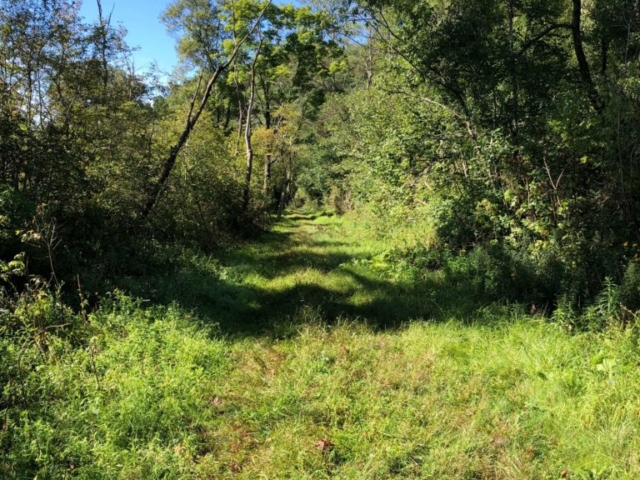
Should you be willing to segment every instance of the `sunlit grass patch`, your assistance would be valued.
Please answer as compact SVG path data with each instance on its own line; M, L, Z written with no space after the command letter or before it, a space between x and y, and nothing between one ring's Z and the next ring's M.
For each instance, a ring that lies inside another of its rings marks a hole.
M251 390L251 400L236 413L261 433L247 463L242 465L241 478L251 478L265 471L268 478L469 478L557 478L565 468L582 478L595 468L599 472L606 468L623 478L633 478L640 466L634 453L637 409L628 409L637 402L639 387L627 385L627 408L611 403L606 392L598 388L600 378L589 373L594 337L571 337L545 322L511 321L497 327L466 327L461 325L415 323L397 332L375 333L361 323L344 322L330 329L320 324L298 327L298 336L279 341L245 342L235 345L236 358L249 359L229 376L230 385L241 385ZM570 377L583 370L585 391L595 388L591 395L577 396ZM589 418L589 411L603 403L600 422ZM326 440L330 449L316 446Z

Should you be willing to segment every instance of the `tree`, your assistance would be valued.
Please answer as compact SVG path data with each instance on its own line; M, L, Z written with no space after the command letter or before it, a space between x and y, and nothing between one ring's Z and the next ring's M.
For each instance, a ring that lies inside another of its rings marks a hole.
M152 184L143 209L141 213L141 219L146 219L158 202L162 189L165 185L174 167L180 151L186 143L197 122L207 105L207 103L219 78L229 67L234 61L246 39L250 36L260 23L264 14L271 2L269 0L264 7L248 31L233 47L227 55L225 60L220 62L211 76L200 98L199 105L195 108L196 103L199 93L199 83L191 103L184 128L176 143L171 147L168 155L165 159L163 163L162 171L157 181Z

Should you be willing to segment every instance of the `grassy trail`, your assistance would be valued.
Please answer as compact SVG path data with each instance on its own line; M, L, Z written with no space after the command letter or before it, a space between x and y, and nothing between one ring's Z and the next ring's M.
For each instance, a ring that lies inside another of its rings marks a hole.
M139 295L167 305L150 307L125 296L107 302L85 322L88 340L52 336L45 360L37 348L21 351L6 343L4 354L20 356L20 366L32 361L28 376L7 386L8 394L24 400L6 412L0 430L0 444L11 448L0 456L0 478L160 479L635 479L640 478L640 355L636 330L574 335L540 317L525 316L515 307L486 305L435 271L420 276L388 260L388 248L359 226L338 217L289 216L260 241L242 247L219 260L189 256L175 275L138 280Z
M455 289L439 289L441 279L437 273L427 280L418 284L401 269L395 271L381 253L391 246L371 238L372 234L336 216L290 215L281 220L274 229L256 241L235 249L217 260L196 257L185 259L180 270L170 277L151 278L147 281L124 285L126 291L132 291L138 296L169 305L175 303L193 312L205 323L219 325L222 334L234 336L286 335L285 329L307 321L309 316L321 318L326 322L333 323L340 319L357 319L375 328L392 328L413 319L431 317L439 308L437 304L461 297ZM473 304L458 302L460 308L468 308Z
M607 337L572 335L545 320L521 315L516 308L485 306L435 272L418 280L390 264L383 253L389 246L373 240L367 232L337 217L290 216L261 242L243 248L223 261L227 292L232 298L224 315L215 314L223 332L233 334L228 344L230 368L219 378L212 408L220 413L207 432L211 476L218 478L304 478L385 479L389 478L480 479L589 478L640 478L640 382L637 338L633 332L610 333Z
M375 256L386 248L383 243L371 239L369 234L335 216L291 215L279 223L274 230L260 241L232 253L223 261L228 272L232 272L232 283L244 291L243 303L232 302L228 317L219 320L223 325L233 320L240 331L248 329L258 333L287 333L281 330L299 323L301 317L306 324L309 314L331 324L341 319L357 319L377 328L388 328L414 318L422 318L428 316L425 291L399 272L381 274L389 266L381 259ZM249 311L233 312L240 305L249 306ZM230 324L229 328L232 333L235 328Z

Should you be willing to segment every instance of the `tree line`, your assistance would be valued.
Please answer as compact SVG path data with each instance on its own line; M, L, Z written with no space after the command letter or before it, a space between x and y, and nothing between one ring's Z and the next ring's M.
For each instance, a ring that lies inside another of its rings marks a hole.
M158 81L158 75L137 73L124 28L115 26L98 1L99 18L88 21L79 16L80 3L68 0L6 0L0 6L0 143L0 184L2 191L2 260L7 275L19 275L25 268L49 281L64 278L67 284L80 273L97 283L130 270L131 260L155 242L180 244L211 252L268 228L270 214L283 208L293 198L298 161L297 144L328 92L335 90L335 66L342 54L329 14L309 7L279 6L265 0L179 0L169 4L161 19L176 38L181 62L168 85ZM22 259L25 251L30 262L12 261L17 254Z

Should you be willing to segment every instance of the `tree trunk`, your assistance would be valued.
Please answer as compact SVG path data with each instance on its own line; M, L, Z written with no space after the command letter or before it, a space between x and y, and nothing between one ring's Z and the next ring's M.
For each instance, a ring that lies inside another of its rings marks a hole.
M372 42L373 38L373 31L372 27L369 27L369 33L368 31L369 38L367 42L367 55L366 66L367 86L367 90L371 89L373 85L374 69L374 55Z
M603 107L599 96L592 78L590 68L584 50L581 29L581 0L573 0L572 33L575 54L577 59L581 77L587 88L587 93L594 109L599 113L602 111Z
M257 50L251 66L250 95L247 108L245 136L246 156L246 165L245 182L243 194L243 204L242 208L245 213L248 209L250 200L250 190L252 175L254 151L253 153L251 138L252 134L252 128L251 121L253 109L255 101L255 82L256 78L255 74L257 61L261 52L263 41L262 38Z
M110 27L111 17L111 13L106 21L103 14L102 4L101 0L97 0L97 6L99 15L100 29L100 51L102 63L103 88L104 102L107 102L107 94L109 79L108 61L107 57L108 43L108 28Z
M264 173L264 177L263 192L266 198L268 191L271 175L271 163L272 163L270 154L267 154L265 160Z
M263 191L265 195L268 195L268 190L271 179L271 168L274 163L279 159L277 158L273 159L271 154L267 154L265 159L264 178Z
M194 111L195 101L197 97L198 91L196 91L192 100L189 113L183 131L176 144L171 147L169 154L164 161L162 171L158 181L151 186L145 205L140 215L142 220L146 220L151 212L156 206L158 201L177 160L178 155L186 143L198 120L204 110L211 95L214 87L220 76L234 61L242 45L258 26L271 2L269 1L250 30L247 33L237 44L232 53L226 61L218 66L210 78L208 82L198 108Z
M514 47L515 42L514 35L514 19L515 15L514 10L514 4L515 0L509 0L509 10L508 14L509 32L510 61L511 65L512 85L512 93L513 97L512 102L512 121L511 130L514 137L518 136L519 110L519 87L517 73L517 56Z
M278 208L278 217L279 219L282 215L286 206L289 202L291 198L291 192L293 184L293 156L291 153L289 156L289 164L288 169L285 165L285 172L286 178L285 182L280 198Z
M285 207L288 200L288 195L291 183L291 178L290 171L286 171L286 179L285 183L281 192L278 208L278 219L282 216Z

